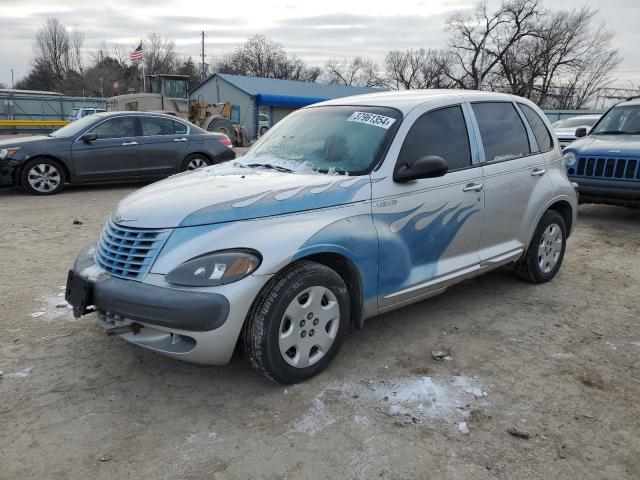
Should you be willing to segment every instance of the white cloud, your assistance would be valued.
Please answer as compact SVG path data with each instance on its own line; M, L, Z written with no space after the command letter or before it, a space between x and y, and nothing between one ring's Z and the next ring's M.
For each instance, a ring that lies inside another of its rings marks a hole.
M322 65L328 58L361 55L381 61L389 49L396 48L440 48L446 44L445 19L452 12L474 6L475 0L396 0L391 4L387 1L358 0L347 2L343 0L324 0L320 2L245 0L240 8L225 8L206 0L157 0L152 3L126 0L99 3L76 0L38 0L0 0L0 9L5 27L0 32L0 82L10 83L10 69L14 67L17 80L28 73L33 36L47 17L55 17L69 27L76 26L85 32L87 49L95 48L104 41L125 44L133 49L140 38L150 31L157 31L175 40L179 53L199 57L200 32L205 29L207 56L219 55L233 48L255 33L263 33L283 43L288 51L301 57L311 64ZM606 10L600 12L598 19L604 21L616 34L615 41L624 59L617 76L622 86L640 83L640 55L635 47L640 41L640 30L635 26L640 7L636 0L609 0ZM588 4L598 8L600 0L565 0L561 7L570 8ZM547 2L547 7L555 8L554 4Z

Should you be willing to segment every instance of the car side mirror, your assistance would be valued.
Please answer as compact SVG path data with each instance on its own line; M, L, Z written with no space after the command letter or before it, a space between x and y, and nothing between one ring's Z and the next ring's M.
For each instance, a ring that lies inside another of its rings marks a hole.
M89 143L94 141L97 140L98 136L96 133L86 133L80 137L85 142Z
M418 159L410 164L408 163L404 163L397 166L393 177L394 181L401 183L419 179L433 178L445 175L448 171L448 163L441 157L433 155L429 155Z
M575 132L575 136L578 138L583 137L587 135L587 129L584 127L578 127Z

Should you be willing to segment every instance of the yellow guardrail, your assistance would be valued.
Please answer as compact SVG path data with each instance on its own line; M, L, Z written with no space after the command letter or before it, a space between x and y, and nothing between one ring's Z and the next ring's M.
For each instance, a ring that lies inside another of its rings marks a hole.
M0 127L23 127L27 126L40 127L58 127L63 126L68 124L70 122L67 120L0 120Z

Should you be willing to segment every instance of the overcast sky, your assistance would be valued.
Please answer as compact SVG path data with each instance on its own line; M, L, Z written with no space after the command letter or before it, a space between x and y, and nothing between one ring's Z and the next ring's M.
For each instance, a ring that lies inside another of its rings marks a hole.
M209 58L232 49L253 34L262 33L284 44L287 51L300 57L312 65L323 65L328 58L361 55L381 61L390 49L423 48L440 48L445 46L448 36L445 30L445 20L453 11L473 8L475 0L398 0L390 1L360 0L278 0L272 1L241 0L237 2L160 0L149 1L117 0L95 2L84 0L0 0L0 17L3 27L0 31L0 82L11 84L11 67L17 80L28 73L35 33L48 17L56 17L67 27L77 27L85 33L85 63L89 58L89 51L104 42L125 44L133 49L147 32L157 31L174 40L179 54L200 56L200 31L206 31L206 53ZM614 41L624 59L615 75L617 87L640 87L640 30L638 23L640 8L639 0L608 0L597 17L616 33ZM588 5L597 8L602 6L602 0L563 0L562 9ZM542 0L546 8L555 8L560 2ZM497 0L490 0L490 4L497 5Z

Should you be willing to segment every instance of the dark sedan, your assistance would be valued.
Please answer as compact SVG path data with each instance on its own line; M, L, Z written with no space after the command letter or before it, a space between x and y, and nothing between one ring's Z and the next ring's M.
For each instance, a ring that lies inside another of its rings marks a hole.
M0 143L0 186L20 185L32 194L45 195L59 193L66 183L75 184L130 180L153 180L183 171L190 170L233 159L235 155L229 138L224 134L208 132L188 122L166 114L134 112L108 112L87 116L48 135L18 138Z

